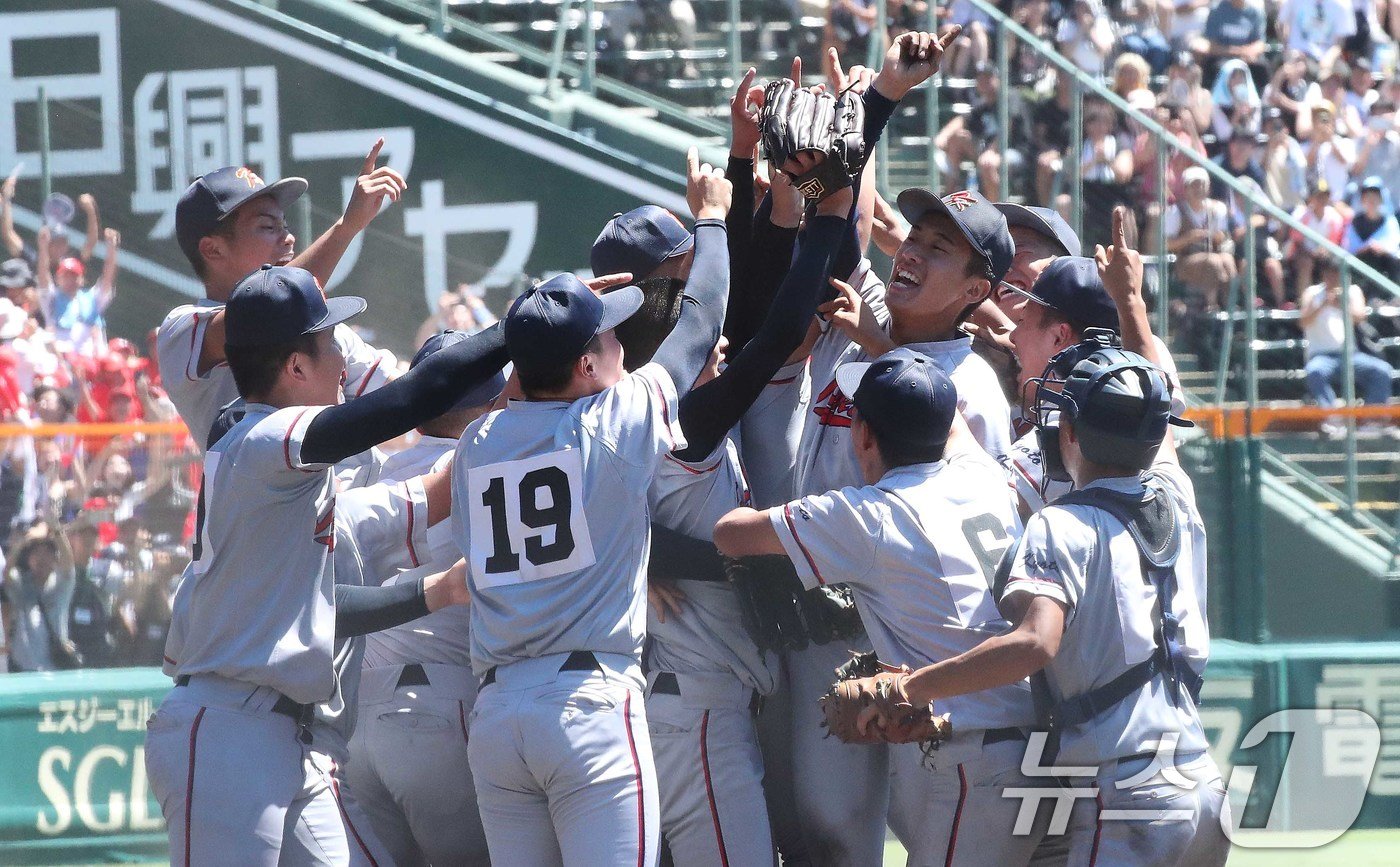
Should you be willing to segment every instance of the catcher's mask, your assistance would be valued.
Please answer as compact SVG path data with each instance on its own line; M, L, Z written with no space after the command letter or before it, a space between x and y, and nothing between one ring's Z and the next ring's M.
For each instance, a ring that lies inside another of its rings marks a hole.
M1140 355L1123 349L1117 335L1107 329L1087 329L1081 341L1052 357L1041 376L1030 381L1030 402L1022 409L1035 426L1047 477L1060 482L1072 481L1065 466L1059 446L1060 425L1067 421L1074 426L1084 457L1096 463L1146 470L1164 440L1168 425L1193 426L1191 422L1171 415L1171 386L1165 372Z

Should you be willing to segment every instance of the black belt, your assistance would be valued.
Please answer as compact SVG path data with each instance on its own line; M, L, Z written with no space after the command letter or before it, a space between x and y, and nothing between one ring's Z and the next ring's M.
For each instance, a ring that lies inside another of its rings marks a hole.
M595 655L589 651L574 651L569 655L564 663L560 666L559 671L584 671L601 673L602 669ZM496 682L497 666L492 666L486 673L481 683L481 687L483 688Z
M651 694L661 694L677 696L681 695L678 680L675 674L671 672L660 672L653 678L650 690ZM763 704L763 697L757 690L753 690L751 696L749 707L750 712L756 716L761 711Z
M396 688L430 685L430 682L422 665L416 663L404 665L396 684Z
M280 694L271 709L275 713L286 716L295 721L302 730L299 736L304 743L310 743L312 738L309 728L315 714L315 705L298 703L284 695ZM175 681L177 687L183 687L188 686L191 680L191 675L183 675L177 677Z
M1028 739L1024 730L1016 727L1004 727L1006 728L989 729L985 730L984 735L983 746L989 746L998 743L1010 741L1024 741Z

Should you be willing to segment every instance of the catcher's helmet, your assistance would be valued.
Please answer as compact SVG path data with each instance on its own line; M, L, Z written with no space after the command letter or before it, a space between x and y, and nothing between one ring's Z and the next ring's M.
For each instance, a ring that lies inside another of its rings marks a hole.
M1034 419L1047 473L1054 480L1070 481L1059 451L1059 426L1066 421L1073 425L1084 457L1096 463L1140 469L1149 467L1166 435L1168 425L1191 426L1190 422L1171 415L1171 386L1165 372L1140 355L1123 349L1117 336L1103 329L1088 329L1083 340L1053 357L1042 376L1035 381L1033 410L1029 417Z

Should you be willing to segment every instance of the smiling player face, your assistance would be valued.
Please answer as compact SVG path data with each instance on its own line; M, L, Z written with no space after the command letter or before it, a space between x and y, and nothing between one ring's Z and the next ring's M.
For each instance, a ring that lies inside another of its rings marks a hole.
M893 269L887 285L885 302L894 320L923 320L952 318L975 299L969 298L969 283L978 279L967 274L974 258L980 259L955 222L945 214L929 212L912 225L908 236L896 252Z

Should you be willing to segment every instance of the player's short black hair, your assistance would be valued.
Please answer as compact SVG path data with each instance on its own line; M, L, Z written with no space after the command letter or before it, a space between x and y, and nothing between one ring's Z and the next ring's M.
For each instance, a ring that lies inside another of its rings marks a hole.
M624 366L627 371L634 371L650 361L661 344L672 331L680 316L684 281L664 277L644 279L636 284L643 292L643 303L636 313L615 327L614 332L624 351Z
M900 442L896 442L881 436L879 431L871 427L880 456L888 469L906 466L941 461L945 451L946 443L935 446L915 446Z
M574 365L578 359L574 359L552 368L532 370L516 365L515 372L518 377L523 392L528 396L556 394L568 387L573 375ZM596 336L585 346L582 354L597 353L601 352L600 338Z
M316 358L319 353L318 332L299 336L288 342L263 346L238 347L230 345L225 346L226 360L235 381L240 396L251 401L266 397L275 385L280 372L286 361L295 351Z
M228 240L233 236L236 228L236 219L232 214L227 218L218 222L215 229L208 234L218 236ZM196 246L193 251L187 251L186 255L197 277L202 280L206 277L207 265Z

